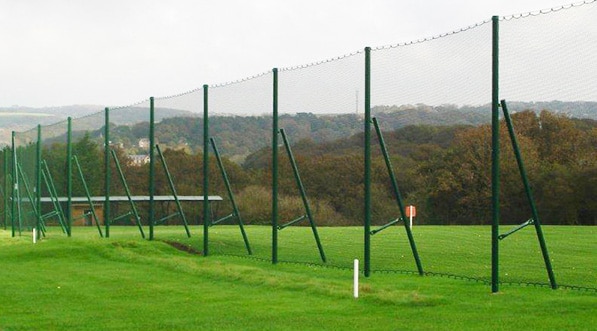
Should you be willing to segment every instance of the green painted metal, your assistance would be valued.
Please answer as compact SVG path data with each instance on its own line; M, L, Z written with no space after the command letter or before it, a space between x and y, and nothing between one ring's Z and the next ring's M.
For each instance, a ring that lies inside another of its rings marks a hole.
M174 217L176 216L180 216L183 222L186 233L189 238L192 236L189 229L187 220L178 197L174 184L165 159L158 145L156 143L155 147L157 151L167 178L169 186L174 198L178 213L170 216L168 218ZM160 223L166 220L161 218Z
M3 223L3 227L6 231L6 226L5 217L7 214L6 210L6 206L7 206L5 202L6 193L4 192L8 192L5 189L5 185L4 181L6 180L6 175L3 174L3 183L1 188L0 186L0 194L2 195L3 205L2 215Z
M278 262L278 135L279 131L278 124L278 68L272 69L273 75L273 106L272 151L272 263L275 264Z
M105 235L107 239L110 234L110 184L111 180L110 155L110 133L109 112L109 108L105 108L104 142L104 198L105 196L104 205L104 215Z
M204 110L203 117L203 197L204 195L203 204L203 256L209 256L209 223L210 217L209 190L209 120L208 97L208 85L203 85L203 106Z
M37 206L37 202L34 196L33 192L30 187L29 182L23 171L21 166L17 163L18 174L20 177L22 181L23 187L25 188L25 192L27 196L28 201L32 207L32 211L38 227L38 229L40 229L39 224L40 215ZM20 201L23 198L19 197Z
M16 233L15 228L15 218L17 210L18 183L18 180L16 174L17 169L15 165L17 161L16 158L15 137L15 133L16 132L12 131L11 136L12 158L11 162L12 164L12 179L11 198L12 196L11 203L11 237L15 237Z
M373 235L382 231L393 225L403 221L403 218L401 217L393 220L392 220L376 229L370 231L370 234Z
M45 220L46 219L56 216L58 219L64 234L68 233L67 227L66 220L62 206L58 200L58 196L54 182L53 178L50 172L46 161L42 159L42 176L44 180L52 202L54 210L51 212L42 216Z
M284 129L280 129L280 133L289 159L292 167L294 177L298 187L305 210L307 218L309 221L322 261L326 263L326 257L318 233L307 197L306 192L304 186L300 177L299 171L286 134Z
M155 138L154 134L155 130L155 120L154 97L150 97L150 109L149 132L149 217L148 221L149 225L149 241L154 239L155 210L155 203L154 199L155 193L155 159L154 154Z
M36 184L36 188L35 188L37 208L38 212L37 227L40 231L37 231L38 236L39 237L35 239L39 239L41 235L45 235L45 225L43 224L42 213L41 197L42 183L41 168L42 154L42 136L41 125L37 125L36 158L35 170L36 178L35 180Z
M98 217L97 217L93 203L91 199L91 195L88 188L82 169L77 156L73 154L73 159L77 168L79 176L80 179L85 192L86 197L90 208L91 214L98 230L100 237L103 237L103 235Z
M502 240L514 233L515 233L532 224L534 224L534 220L532 218L519 225L507 232L498 236L498 240Z
M500 150L499 143L500 139L499 130L499 16L493 16L492 19L492 215L491 238L491 263L492 267L491 280L492 293L499 292L499 241L500 203L499 195L500 189Z
M531 208L533 224L535 227L536 232L540 245L542 254L552 289L556 289L557 285L551 262L541 226L541 224L530 184L527 175L526 171L513 126L507 107L506 101L502 99L501 106L508 129L519 170L529 204Z
M278 226L278 229L281 230L285 228L301 221L305 219L307 219L308 216L305 214L306 215L302 215L289 222Z
M131 212L135 222L137 225L141 234L142 238L145 238L145 234L142 226L140 217L137 210L136 206L131 196L130 190L128 186L121 167L117 156L115 150L110 150L111 154L116 166L117 171L121 180L121 182L124 188L131 208ZM115 219L121 219L117 218Z
M370 248L371 236L371 154L371 111L370 107L371 89L371 47L365 47L365 105L364 110L365 114L364 125L364 273L365 277L369 277L371 272L371 252Z
M215 221L210 221L210 227L226 221L230 219L232 219L236 217L237 216L233 213L231 213Z
M403 224L405 229L417 268L420 275L423 275L423 270L419 255L417 250L415 241L410 227L405 220L407 220L404 203L396 179L384 138L376 118L372 118L377 135L388 172L394 193L399 209L402 220L404 220Z
M71 117L67 117L67 156L66 165L67 199L66 214L68 227L67 228L67 234L70 238L72 234L72 121Z
M240 229L248 254L252 256L252 252L247 235L245 231L242 219L231 187L229 179L221 158L215 139L213 137L209 139L212 146L217 163L227 191L228 196L233 208L233 213L227 217L223 218L212 223L214 225L223 221L226 219L233 217L237 219Z
M10 185L9 163L10 162L9 153L10 150L7 146L4 150L4 176L3 180L4 190L5 193L3 197L4 210L3 221L3 225L5 231L8 225L9 211L10 200L9 196L9 192L11 192Z

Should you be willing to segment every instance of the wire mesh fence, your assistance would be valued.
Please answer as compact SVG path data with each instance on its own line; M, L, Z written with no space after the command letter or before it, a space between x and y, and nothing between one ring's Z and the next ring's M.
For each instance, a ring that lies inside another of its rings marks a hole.
M257 258L351 267L353 257L362 258L369 239L372 269L451 275L462 273L458 263L472 263L474 271L464 276L487 281L490 267L490 237L486 225L491 224L492 152L492 90L492 60L499 61L499 96L508 103L540 216L546 224L596 225L597 209L594 199L597 170L597 126L588 116L597 112L597 58L593 55L597 37L594 20L597 6L593 0L553 10L499 18L499 32L488 20L433 38L374 48L303 66L277 69L238 81L204 87L178 95L147 100L133 105L97 112L68 121L42 126L38 152L37 129L16 133L13 150L3 149L3 197L18 197L4 202L1 210L19 231L44 224L69 233L72 225L104 227L109 235L108 225L133 225L153 239L154 225L183 226L202 225L203 251L208 253L210 239L214 242L210 254L251 254ZM506 126L501 124L501 224L520 224L532 217ZM502 280L515 282L542 282L542 263L534 233L528 229L504 240ZM470 225L465 236L454 239L449 232L432 235L436 242L426 242L429 232L413 230L414 238L404 226L404 205L418 206L417 225ZM238 243L218 244L218 224L238 225ZM562 282L587 286L594 282L595 265L580 266L587 276L574 275ZM552 251L555 270L573 270L567 251ZM242 225L272 226L272 237L252 237ZM457 240L480 249L441 251L442 241ZM364 234L348 226L361 226L370 216L372 230ZM423 269L414 264L415 244L419 247ZM330 226L346 226L344 235L332 234ZM208 195L221 198L220 203L201 203ZM370 205L363 195L366 185L370 185ZM108 202L105 196L124 197L121 201ZM63 198L79 197L74 205ZM546 230L547 241L557 240ZM580 234L570 230L570 241ZM494 54L493 42L497 42L499 52ZM296 234L308 228L309 236ZM372 163L366 162L369 147ZM371 133L372 144L364 143Z

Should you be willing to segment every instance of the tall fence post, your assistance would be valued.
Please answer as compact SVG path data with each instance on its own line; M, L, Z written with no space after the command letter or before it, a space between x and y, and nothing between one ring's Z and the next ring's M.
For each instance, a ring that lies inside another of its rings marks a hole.
M104 221L106 238L109 238L110 232L110 180L111 176L110 161L110 133L109 112L109 108L105 107L105 112L104 140L104 168L105 172L104 183Z
M17 166L17 159L15 141L15 131L12 131L11 135L12 155L12 169L11 198L12 196L11 203L11 236L15 238L15 219L16 201L18 194L18 189Z
M371 152L370 148L371 142L371 116L370 101L371 91L370 87L371 77L371 60L370 58L371 48L366 46L365 51L365 101L364 138L364 273L365 277L369 277L371 272L370 249L370 242L371 236L370 232L371 216Z
M203 158L203 224L203 256L209 256L209 227L210 217L209 189L209 124L208 91L209 86L207 84L203 86Z
M67 149L66 172L66 181L67 185L66 189L67 197L67 206L66 210L67 216L67 234L70 238L72 234L72 121L71 117L67 117Z
M155 191L155 181L154 177L155 173L155 163L154 150L155 146L154 127L155 123L154 122L154 97L150 97L150 108L149 131L149 215L148 219L149 225L149 240L154 240L155 207L155 203L154 199Z
M492 266L491 279L492 293L499 292L499 240L500 202L499 196L500 190L500 163L499 116L499 16L493 16L492 19L492 213L491 244L492 250L491 257Z
M42 158L42 138L41 125L37 125L37 130L36 158L35 173L36 171L36 184L35 189L37 209L38 211L36 226L38 230L36 234L41 234L43 219L42 221L41 202L42 178L42 164L41 166Z
M278 68L273 68L273 118L272 141L272 263L275 264L278 262L278 135L279 131L278 124Z
M10 160L9 153L10 150L9 147L5 147L4 152L4 177L3 181L4 187L3 186L5 193L3 199L4 209L3 222L3 226L5 230L7 229L8 219L8 215L9 203L10 199L9 198L9 192L13 192L12 191L9 186L11 184L8 179L9 177L9 164Z

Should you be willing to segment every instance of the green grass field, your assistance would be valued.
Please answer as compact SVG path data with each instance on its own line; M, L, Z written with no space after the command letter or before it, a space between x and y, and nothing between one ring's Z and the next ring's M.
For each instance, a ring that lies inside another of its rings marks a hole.
M486 282L490 276L489 227L427 226L415 227L414 232L424 269L437 275L418 276L402 227L394 227L373 236L372 277L361 278L360 299L352 298L352 259L362 257L362 228L319 228L330 266L322 266L309 228L295 227L280 231L280 264L273 265L268 261L271 253L271 228L256 226L246 228L255 254L248 259L237 226L217 226L210 229L211 256L205 257L176 249L163 241L174 241L197 250L202 248L201 228L193 227L193 238L186 238L182 227L157 227L155 241L142 240L135 227L112 227L110 239L101 239L92 228L73 228L73 238L67 238L56 229L51 229L45 239L33 245L30 234L11 239L9 231L0 230L0 280L0 330L77 330L84 329L157 330L345 330L356 329L379 330L522 330L595 330L597 323L597 237L595 227L544 227L558 283L588 288L584 290L565 288L556 290L523 284L548 282L533 229L526 229L504 240L501 246L501 285L499 294L492 294ZM455 279L445 275L472 277L477 280Z

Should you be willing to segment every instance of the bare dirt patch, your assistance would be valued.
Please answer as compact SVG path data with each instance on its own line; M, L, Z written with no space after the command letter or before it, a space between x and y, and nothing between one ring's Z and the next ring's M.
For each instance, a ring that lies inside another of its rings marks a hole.
M196 249L189 245L174 241L164 241L164 242L178 250L194 255L202 255L202 251L200 251Z

